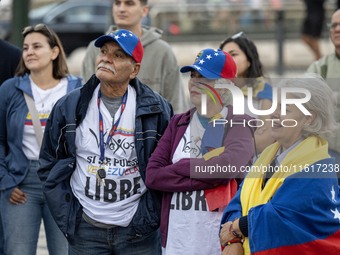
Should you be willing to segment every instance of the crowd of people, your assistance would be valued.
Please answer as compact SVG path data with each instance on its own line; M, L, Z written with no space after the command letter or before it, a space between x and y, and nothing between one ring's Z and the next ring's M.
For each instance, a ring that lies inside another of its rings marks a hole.
M7 53L1 61L0 114L0 255L36 255L40 226L44 222L48 251L52 255L91 255L104 254L127 255L169 255L188 254L199 255L340 254L340 199L338 178L340 163L339 99L340 33L340 10L333 12L329 29L335 52L311 64L306 73L294 78L284 79L273 86L264 71L255 43L243 31L227 37L219 46L201 49L193 59L193 64L179 67L169 44L162 40L159 29L142 26L142 19L148 12L148 0L119 0L113 2L112 13L115 23L107 32L90 43L83 63L82 78L70 74L62 44L54 30L43 24L27 27L22 31L23 43L22 50L1 41L1 50ZM190 73L188 85L183 84L181 73ZM185 85L189 92L189 100L185 97ZM245 110L241 114L237 106Z

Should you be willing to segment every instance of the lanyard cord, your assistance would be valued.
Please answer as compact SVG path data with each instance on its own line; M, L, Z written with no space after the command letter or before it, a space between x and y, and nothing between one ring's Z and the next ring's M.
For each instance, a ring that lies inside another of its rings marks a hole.
M104 143L104 128L103 117L100 110L101 92L99 89L98 93L98 97L97 102L99 114L99 126L100 146L100 160L103 164L104 163L105 153L105 145L108 145L113 136L117 129L121 118L126 106L127 96L128 92L126 91L122 98L121 109L120 115L117 120L113 123L110 131L105 144Z

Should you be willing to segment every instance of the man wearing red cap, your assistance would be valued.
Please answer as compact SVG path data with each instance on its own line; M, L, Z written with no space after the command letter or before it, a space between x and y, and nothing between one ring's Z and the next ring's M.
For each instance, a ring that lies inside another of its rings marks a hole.
M114 0L112 8L112 14L115 25L110 26L108 32L118 29L126 29L131 31L139 37L144 48L144 56L141 69L137 76L142 82L165 97L172 105L176 113L181 113L189 108L187 101L181 75L179 71L177 60L169 44L161 39L162 33L160 29L153 27L142 26L142 19L147 16L149 11L148 0ZM99 52L92 41L88 47L84 59L81 72L81 75L86 82L95 72L95 60Z
M240 169L250 164L254 155L253 128L246 124L252 118L247 115L234 115L229 97L228 90L219 88L219 84L231 84L237 73L235 62L229 54L221 50L216 50L208 48L199 52L193 65L181 67L181 72L190 72L189 89L191 103L196 106L188 112L175 116L171 121L157 147L149 160L146 182L147 187L158 190L163 191L161 218L161 227L163 255L184 254L198 254L221 255L221 250L218 235L220 227L220 220L224 209L230 200L235 194L239 184L246 173ZM224 123L224 125L217 125L213 123Z
M98 38L94 45L100 49L96 65L96 74L81 89L67 95L56 104L47 124L40 157L41 167L38 174L44 184L44 192L52 213L56 222L69 241L70 249L68 254L90 254L141 255L160 254L159 217L160 200L155 192L145 187L145 170L150 156L168 124L173 113L171 105L162 97L140 82L136 77L140 69L143 56L143 47L138 37L129 30L120 29Z

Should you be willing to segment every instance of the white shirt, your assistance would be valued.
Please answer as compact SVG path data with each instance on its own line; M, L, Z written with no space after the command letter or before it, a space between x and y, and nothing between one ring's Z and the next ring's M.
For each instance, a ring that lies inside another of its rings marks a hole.
M128 88L128 96L125 109L120 120L118 127L108 146L105 147L105 157L110 161L106 170L105 187L102 183L98 187L96 175L97 170L101 168L100 159L99 132L99 112L97 104L99 85L94 92L87 111L86 116L80 125L76 128L76 145L77 163L76 168L71 178L71 185L73 192L83 207L84 213L92 219L101 223L125 227L129 225L137 209L141 197L146 191L145 185L140 175L134 140L135 126L136 91L130 85ZM103 117L104 127L104 144L112 127L113 119L101 100L100 107L100 111ZM119 118L121 111L120 107L115 115L115 121Z
M30 77L32 91L35 105L42 128L43 133L44 131L47 120L54 105L59 99L67 93L67 78L61 79L59 83L54 87L50 89L44 90L38 87L33 81ZM39 158L40 147L39 147L35 133L32 121L31 114L28 112L25 123L23 137L23 151L26 156L29 160L38 160Z
M162 249L163 255L176 255L180 254L201 255L220 255L221 251L219 239L219 233L220 223L224 208L221 208L217 211L209 211L208 205L205 198L204 190L189 192L175 192L172 197L170 210L168 234L166 247ZM205 130L199 120L196 112L193 116L181 140L176 149L172 160L174 164L182 158L202 158L200 150L201 140ZM227 108L223 108L221 113L224 118L227 116Z

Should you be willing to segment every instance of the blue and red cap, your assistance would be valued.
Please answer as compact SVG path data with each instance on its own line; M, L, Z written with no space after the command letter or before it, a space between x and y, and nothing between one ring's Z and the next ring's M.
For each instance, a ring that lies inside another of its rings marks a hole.
M195 71L199 72L202 76L208 79L218 79L223 78L228 79L232 79L236 78L237 74L237 67L235 62L231 55L219 49L206 48L200 51L196 57L194 64L188 66L184 66L179 70L183 73L195 70Z
M143 56L144 50L140 40L135 34L128 30L123 29L119 29L108 33L110 34L103 35L96 39L95 44L95 46L100 48L101 47L107 42L112 41L117 42L122 49L123 49L125 53L132 57L137 63L141 63Z

